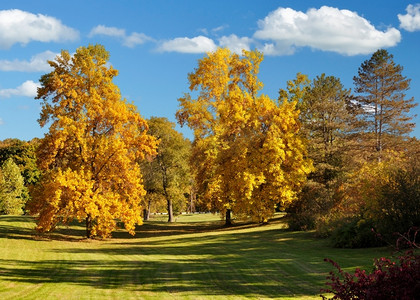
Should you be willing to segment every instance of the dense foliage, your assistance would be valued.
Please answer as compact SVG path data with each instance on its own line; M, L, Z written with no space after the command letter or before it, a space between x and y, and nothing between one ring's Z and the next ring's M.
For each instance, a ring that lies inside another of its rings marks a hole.
M229 49L219 49L200 60L197 69L189 75L190 88L191 92L198 91L196 99L189 94L179 99L181 108L177 113L178 122L182 125L186 124L195 131L192 153L192 165L195 171L195 180L198 186L198 193L209 208L226 216L226 224L230 224L230 211L241 217L251 216L255 221L266 222L275 211L276 205L284 205L296 199L296 195L311 169L311 164L305 157L305 148L298 134L300 128L296 101L280 101L276 103L265 95L259 95L262 85L257 76L263 57L261 53L244 51L242 56L231 53Z
M37 152L38 166L42 173L40 181L32 190L33 198L29 206L30 212L38 217L37 229L41 231L50 231L60 222L67 223L74 219L86 220L86 234L88 238L94 236L107 237L116 228L118 220L122 221L129 232L134 235L135 224L142 224L141 214L142 210L141 203L145 193L139 166L136 161L155 154L156 143L155 138L147 134L147 123L139 114L135 106L122 99L118 88L112 81L118 72L108 64L109 54L101 45L78 48L74 56L65 51L49 63L53 71L41 77L41 86L38 90L37 98L42 100L42 110L39 122L41 126L49 125L49 131L41 141Z

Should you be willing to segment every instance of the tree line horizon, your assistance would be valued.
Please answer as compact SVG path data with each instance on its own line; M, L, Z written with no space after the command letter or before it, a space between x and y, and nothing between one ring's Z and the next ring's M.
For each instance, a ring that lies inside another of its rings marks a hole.
M48 131L43 138L27 142L11 139L0 142L0 161L2 168L0 175L0 213L7 214L28 213L37 217L37 231L48 232L75 219L86 222L86 237L109 237L121 222L129 234L134 234L136 226L147 220L152 208L168 211L168 222L174 221L174 214L195 209L220 213L227 226L232 225L232 215L239 219L249 218L258 223L267 223L277 210L286 210L289 228L299 230L315 229L319 236L334 236L337 246L369 246L376 243L374 237L368 237L367 229L372 228L389 237L396 225L402 233L412 226L420 226L419 198L419 140L408 136L415 126L410 110L415 107L414 98L405 99L411 81L403 75L403 67L395 63L387 50L379 49L363 62L354 78L354 93L344 87L339 78L321 74L312 79L300 73L288 81L285 89L280 89L277 100L260 93L263 85L257 76L264 55L257 51L243 51L241 56L224 47L206 54L188 76L189 90L178 101L177 122L193 131L193 142L175 130L175 124L162 117L141 118L136 106L123 98L113 79L119 72L108 64L109 54L101 44L78 48L74 56L63 50L50 64L53 70L41 77L36 99L41 101L42 110L38 121L41 127L48 126Z

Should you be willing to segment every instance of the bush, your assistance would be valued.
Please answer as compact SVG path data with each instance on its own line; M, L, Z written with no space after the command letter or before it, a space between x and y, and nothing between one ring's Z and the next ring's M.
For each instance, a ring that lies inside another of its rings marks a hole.
M406 232L410 227L420 227L420 168L415 166L405 169L398 169L389 171L388 181L383 183L380 188L381 196L377 200L377 210L374 214L377 220L378 230L382 235L390 241L394 240L393 236L395 232Z
M333 293L335 295L331 299L341 299L345 300L356 299L364 299L368 300L373 299L409 300L420 299L420 255L416 254L415 249L419 250L420 246L416 242L416 237L420 232L419 228L412 227L404 234L398 234L399 237L396 242L396 251L400 251L401 246L411 248L398 258L396 263L384 257L375 260L373 270L370 274L364 270L356 269L355 273L351 274L343 271L338 264L330 259L323 260L330 263L337 269L338 273L331 271L327 277L329 281L325 284L331 288L321 289L321 292ZM324 299L329 299L322 295L320 295Z
M308 230L314 229L315 227L316 216L313 215L309 213L299 213L301 214L293 213L294 214L288 213L287 218L288 228L293 231L297 231Z
M356 269L355 273L351 274L343 271L338 264L330 259L323 260L329 262L338 270L338 274L331 270L327 279L331 281L326 283L330 288L321 290L321 292L331 293L335 294L332 298L328 298L322 295L322 299L340 299L344 300L357 299L383 299L408 300L419 299L420 291L420 255L414 255L413 251L409 251L399 257L397 262L393 262L389 259L384 258L376 259L374 263L374 268L372 272L368 273L364 270Z
M315 228L318 220L325 212L329 211L334 204L335 198L335 190L332 188L327 188L326 185L312 181L308 181L299 194L297 200L293 202L286 210L288 215L287 222L290 230L310 230Z
M384 245L384 242L380 239L378 239L373 229L375 225L372 220L365 219L361 218L355 218L348 220L343 220L341 226L334 230L331 237L334 247L345 248L360 248L380 246Z

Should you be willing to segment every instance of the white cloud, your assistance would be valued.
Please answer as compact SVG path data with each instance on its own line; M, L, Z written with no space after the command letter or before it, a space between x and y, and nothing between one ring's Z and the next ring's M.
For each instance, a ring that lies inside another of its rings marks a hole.
M268 54L275 55L292 54L297 47L309 47L320 50L336 52L346 55L368 54L373 52L379 48L394 46L401 40L401 34L396 28L389 28L385 31L379 31L367 20L360 16L355 12L347 10L341 10L331 7L324 6L319 9L309 9L306 13L294 10L290 8L279 8L271 13L262 20L258 21L259 30L255 32L254 38L270 42L265 45L262 50L266 49Z
M157 51L168 52L194 53L202 53L214 51L218 48L217 47L213 40L203 36L196 36L198 37L190 38L185 37L183 38L177 38L168 41L162 42Z
M49 42L53 41L58 42L77 39L79 35L77 31L62 24L61 21L53 17L47 16L40 14L34 14L16 9L10 10L0 10L0 49L7 49L17 43L25 45L32 41Z
M102 25L98 25L92 29L89 35L91 37L95 35L104 35L114 37L125 37L125 30L114 27L109 27Z
M0 89L0 98L9 98L15 96L35 97L37 94L37 88L41 85L30 80L29 80L27 81L26 81L15 89Z
M132 48L137 45L142 44L148 41L152 41L153 39L142 33L138 33L134 32L130 35L125 37L123 43L125 46Z
M222 47L226 47L230 49L233 52L240 54L242 54L242 50L245 50L249 51L250 49L250 44L252 43L252 39L251 39L247 37L243 37L241 38L233 34L229 35L231 36L224 36L219 39L219 45Z
M40 72L44 71L47 72L51 70L51 68L47 62L47 60L53 60L58 54L50 51L46 51L32 56L29 61L20 60L14 59L16 60L0 60L0 71L9 71L30 72Z
M407 6L406 10L407 14L405 15L398 14L398 18L400 22L400 27L406 30L411 32L415 31L420 30L420 4L412 5L411 4Z
M109 27L102 25L98 25L92 29L89 35L91 37L98 35L103 35L117 38L121 40L123 45L132 48L138 45L143 44L148 41L153 41L153 39L142 33L133 32L129 35L127 35L125 30L119 28L113 27Z
M0 118L0 126L5 124L4 123L4 122L2 118Z
M223 25L219 26L215 28L214 27L211 31L214 33L216 33L224 30L230 26L227 25Z

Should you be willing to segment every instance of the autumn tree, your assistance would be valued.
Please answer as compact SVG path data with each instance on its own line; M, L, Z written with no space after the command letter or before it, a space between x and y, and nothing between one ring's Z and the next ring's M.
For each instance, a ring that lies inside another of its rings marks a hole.
M380 49L374 53L370 59L363 62L358 71L358 75L354 77L355 92L359 94L355 103L360 107L357 111L358 125L357 131L359 135L359 139L371 155L380 161L384 149L393 149L399 137L403 137L412 131L415 125L411 122L412 118L409 114L411 108L415 107L414 98L406 99L406 92L409 88L410 83L410 79L402 75L403 67L397 64L393 60L393 55L389 54L386 50Z
M21 196L24 189L24 179L19 168L13 160L12 158L8 158L3 164L1 169L0 176L0 213L5 214L12 215L21 214L23 213L22 209L25 203L25 199Z
M297 134L299 130L298 113L295 102L285 102L276 103L265 95L259 95L262 85L257 76L263 55L256 51L244 51L242 56L232 53L227 49L220 49L199 60L197 69L189 75L190 89L195 99L188 93L179 100L181 108L177 113L178 122L182 125L187 124L194 132L192 164L200 198L205 201L210 209L220 212L225 217L227 226L231 223L230 213L232 212L239 216L251 216L257 221L265 223L274 212L277 204L285 205L295 199L296 194L310 169L310 165L304 156L304 146Z
M68 51L64 51L49 63L53 71L41 77L41 84L36 98L42 100L42 108L39 124L43 127L49 125L49 131L41 141L37 151L38 167L43 172L39 183L33 190L33 199L30 204L30 212L38 216L37 230L47 232L54 229L59 222L67 223L74 219L86 221L86 234L88 238L95 236L108 237L116 227L118 221L122 221L129 232L134 235L135 224L141 224L141 203L145 194L140 169L137 161L155 154L156 143L155 138L147 134L147 123L139 114L135 106L122 99L118 87L111 81L119 72L108 64L109 54L101 44L78 48L74 55L70 55Z
M159 117L151 117L148 121L149 129L149 133L156 138L159 143L157 150L157 154L152 161L143 161L142 166L145 182L145 186L148 193L149 201L153 198L153 194L163 195L167 203L168 222L174 222L174 204L177 212L184 208L186 200L184 194L190 192L191 179L189 163L191 144L189 140L184 138L182 134L175 130L175 124L165 118Z

